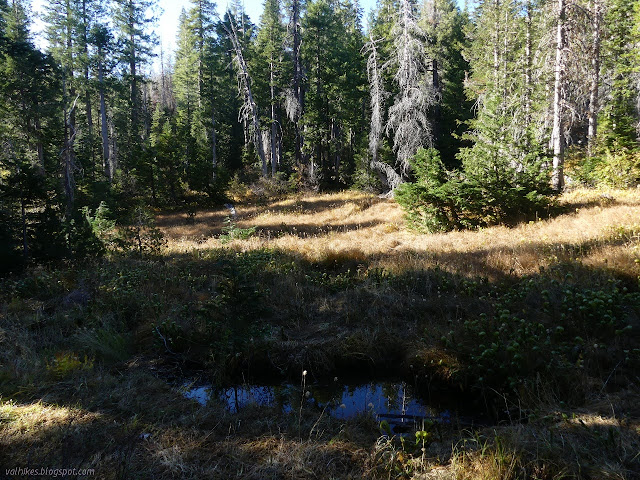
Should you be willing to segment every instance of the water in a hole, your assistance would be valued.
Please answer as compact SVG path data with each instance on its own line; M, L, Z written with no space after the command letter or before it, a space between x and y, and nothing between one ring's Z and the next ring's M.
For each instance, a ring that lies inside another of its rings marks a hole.
M430 419L445 423L449 421L450 415L448 411L435 411L413 395L411 389L406 384L394 382L371 383L356 385L344 385L334 381L331 385L307 385L304 390L304 400L301 400L302 386L286 384L273 386L241 385L217 390L210 385L196 385L188 383L184 385L184 396L205 406L212 398L217 398L230 412L235 413L250 405L275 407L286 413L299 410L301 403L304 408L316 408L338 419L348 419L360 414L370 412L377 418L388 422L395 434L413 428L419 428L422 419Z

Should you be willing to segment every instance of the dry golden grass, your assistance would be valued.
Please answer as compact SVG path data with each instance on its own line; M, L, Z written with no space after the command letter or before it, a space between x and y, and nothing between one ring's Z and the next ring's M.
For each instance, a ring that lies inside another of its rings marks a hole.
M621 479L635 478L632 469L640 447L637 423L630 424L613 415L603 416L586 413L574 412L569 415L556 414L556 418L546 422L537 422L532 425L519 424L487 429L473 440L467 440L464 446L460 445L446 469L451 479L472 479L476 480L530 478L576 478Z
M450 271L472 276L480 275L492 278L508 275L528 275L558 261L580 260L590 267L609 267L630 275L640 274L640 267L635 261L640 255L637 244L640 227L640 190L606 191L577 190L566 194L560 200L569 212L554 218L525 223L512 228L497 226L471 231L458 231L431 235L419 234L407 228L401 207L393 201L351 191L334 194L298 196L266 205L236 205L238 216L236 224L240 228L256 227L256 234L248 240L235 240L227 244L227 248L245 251L266 247L279 249L313 262L352 260L373 267L382 267L396 272L429 268L437 265ZM188 225L183 214L159 215L158 224L169 239L169 253L180 253L224 246L218 238L227 216L227 210L199 212L193 225Z

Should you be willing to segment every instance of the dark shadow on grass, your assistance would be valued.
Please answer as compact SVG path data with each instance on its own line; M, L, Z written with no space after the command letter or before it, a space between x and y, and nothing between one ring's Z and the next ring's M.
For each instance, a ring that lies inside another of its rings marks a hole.
M389 200L380 198L373 196L369 197L337 200L335 199L328 200L320 199L305 199L304 197L292 199L284 205L279 204L273 205L263 205L255 206L251 204L245 205L249 209L255 209L255 215L267 210L274 213L295 214L299 214L303 215L320 213L326 210L332 210L346 206L345 205L352 204L362 211L372 206L382 202L388 202ZM243 215L243 204L236 205L239 215Z
M371 228L384 223L379 221L366 221L368 222L348 223L342 222L326 223L322 225L298 223L287 223L264 225L257 226L256 234L262 237L273 238L285 235L293 235L301 238L312 237L320 237L325 236L331 233L345 233L362 229ZM248 220L245 224L251 224Z

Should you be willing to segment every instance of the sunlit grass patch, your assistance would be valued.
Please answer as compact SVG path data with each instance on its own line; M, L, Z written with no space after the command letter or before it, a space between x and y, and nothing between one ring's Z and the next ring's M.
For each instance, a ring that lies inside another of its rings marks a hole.
M558 216L511 227L496 226L470 231L457 231L441 234L421 235L407 229L402 210L395 202L351 191L327 195L297 196L264 205L236 205L238 216L236 223L238 229L255 229L256 234L251 238L232 240L226 247L243 251L266 247L277 248L312 261L322 261L322 255L352 257L351 261L396 271L431 268L439 265L451 271L471 276L480 275L496 276L533 274L555 262L579 259L592 265L607 266L607 257L625 257L635 247L629 243L635 239L630 228L640 223L640 192L612 190L605 192L577 190L566 194L559 200L568 212ZM177 253L222 247L218 235L224 225L225 211L205 215L188 232L181 226L164 226L170 239L169 253ZM625 243L613 237L624 228L630 241ZM633 272L634 266L616 262L627 273ZM209 236L199 237L201 231L210 231Z
M33 403L19 403L13 400L0 401L0 431L8 437L13 435L24 434L28 432L35 433L40 429L46 429L55 426L63 425L73 418L88 415L73 407L49 404L40 401ZM94 416L90 415L85 419L88 421Z

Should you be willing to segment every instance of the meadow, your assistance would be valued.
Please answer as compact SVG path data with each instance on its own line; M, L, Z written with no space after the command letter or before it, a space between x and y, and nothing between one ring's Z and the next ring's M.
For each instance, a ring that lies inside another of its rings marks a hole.
M155 228L140 232L140 248L126 253L112 252L97 260L39 266L0 280L0 466L95 468L95 478L343 479L352 478L477 479L537 478L632 479L640 476L640 408L637 401L640 364L640 190L576 190L564 194L546 216L527 223L437 234L420 234L407 228L401 209L394 201L355 191L287 196L273 200L241 194L235 201L236 217L225 208L187 212L156 212ZM364 382L387 378L407 382L425 397L439 397L489 420L470 426L459 422L428 426L405 437L388 434L375 416L365 413L346 420L332 417L304 402L305 384L354 377ZM215 398L204 406L184 396L184 381L200 377L217 386L287 383L299 387L293 411L254 404L234 413Z

